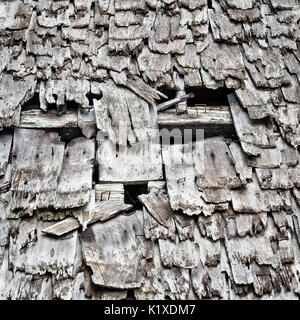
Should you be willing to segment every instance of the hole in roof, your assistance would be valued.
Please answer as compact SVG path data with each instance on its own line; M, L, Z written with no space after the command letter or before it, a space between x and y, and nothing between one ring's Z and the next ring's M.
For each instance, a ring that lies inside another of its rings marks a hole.
M147 183L143 184L136 184L124 185L125 199L125 203L133 205L134 209L137 210L142 209L142 207L143 207L141 203L138 199L138 196L142 194L147 194L148 192L148 190Z
M228 89L224 87L215 90L206 88L201 88L197 89L187 88L186 91L187 94L191 92L193 92L195 96L194 98L191 98L187 100L187 105L191 107L192 106L200 105L213 106L229 106L227 95L234 92L232 89Z
M35 92L32 98L27 101L22 107L22 110L29 110L36 109L40 109L39 93L37 92Z

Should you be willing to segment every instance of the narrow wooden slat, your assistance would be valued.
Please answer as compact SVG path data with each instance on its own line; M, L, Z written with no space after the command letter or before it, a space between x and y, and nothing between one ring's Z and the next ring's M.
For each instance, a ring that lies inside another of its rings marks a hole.
M110 201L104 201L97 203L94 209L94 215L92 219L88 223L88 225L92 224L99 221L105 221L113 217L119 213L132 209L132 205L122 203L118 203ZM42 232L47 234L56 236L58 237L77 229L80 227L80 224L76 218L70 217L48 227L42 230Z
M68 111L64 114L58 116L56 110L50 110L46 112L38 109L31 110L25 110L21 112L20 123L18 127L23 128L72 128L78 126L77 119L77 112L73 111Z

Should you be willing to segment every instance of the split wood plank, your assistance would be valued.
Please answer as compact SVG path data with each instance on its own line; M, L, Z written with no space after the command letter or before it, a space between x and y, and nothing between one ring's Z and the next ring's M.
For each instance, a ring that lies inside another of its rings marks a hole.
M4 73L0 80L0 94L1 98L0 103L0 127L8 127L14 125L18 125L20 120L20 113L22 104L24 103L32 97L35 91L36 83L36 76L32 75L28 75L21 80L14 79L12 74Z
M159 112L157 116L158 124L160 127L167 126L199 126L199 127L207 125L214 126L233 126L233 120L228 106L201 106L187 107L187 112L183 114L177 114L175 110L171 109L163 112ZM16 127L23 128L38 128L42 129L49 128L74 128L78 126L78 119L77 112L69 110L64 114L58 116L56 110L49 110L46 112L36 109L31 110L27 110L21 111L20 122ZM94 105L97 105L98 112L100 112L99 100L94 99ZM101 121L104 121L103 113L101 113ZM112 133L108 134L111 138ZM109 121L107 117L105 121ZM105 126L105 122L101 126Z
M205 201L217 203L225 202L230 200L230 195L229 190L233 188L241 187L241 182L235 170L229 149L223 137L219 136L220 137L212 137L204 139L204 151L201 147L203 141L195 141L194 160L196 176L196 181L198 188L204 191L205 197L204 196Z
M78 233L75 231L65 238L44 237L42 234L42 230L49 226L51 223L37 220L37 217L23 219L21 221L18 234L10 236L9 257L13 270L19 270L33 275L37 274L42 275L46 273L54 274L57 278L72 277L74 272L78 240Z
M59 135L53 132L48 133L42 130L26 129L21 129L17 128L14 132L13 157L12 184L13 197L12 200L12 209L24 209L30 212L35 209L40 208L46 208L54 205L57 186L58 177L60 173L62 165L64 152L64 143L60 141Z
M170 232L175 234L175 224L173 218L174 214L172 210L166 197L159 194L158 195L151 193L149 194L145 194L138 196L138 198L148 210L153 217L162 225L167 228Z
M259 120L254 121L250 119L246 111L242 109L242 107L238 101L234 94L229 94L228 97L230 107L234 123L235 128L244 152L250 155L255 156L260 155L260 148L275 148L276 146L273 137L272 132L266 128L266 126Z
M91 268L93 273L92 278L93 283L107 288L124 289L136 288L141 286L141 280L139 270L141 258L141 252L139 249L136 235L143 231L137 216L142 213L137 211L129 216L120 215L111 220L101 223L94 224L90 226L82 233L83 253L85 263Z
M81 137L73 139L68 145L65 151L63 162L56 194L56 199L54 204L54 208L58 209L79 207L88 203L92 186L92 179L95 149L95 144L94 140Z
M89 225L99 221L103 222L109 220L115 216L119 213L129 211L134 207L131 205L122 203L118 203L111 201L100 201L102 202L97 202L94 208L93 213L92 219L87 223ZM42 230L43 233L56 236L58 237L77 229L80 227L80 224L76 218L70 217L48 227Z
M48 110L47 112L37 109L27 110L21 111L20 122L18 126L20 128L37 128L41 129L52 128L74 128L78 126L77 113L73 111L68 111L61 115L57 115L57 111L53 110Z
M228 204L218 204L206 203L203 198L203 193L198 188L195 183L196 179L193 156L192 145L188 144L176 143L172 145L163 145L162 150L163 160L165 165L165 169L167 184L168 195L169 195L171 207L174 211L181 209L185 213L189 215L198 215L202 213L205 215L209 215L217 209L223 210L227 208Z

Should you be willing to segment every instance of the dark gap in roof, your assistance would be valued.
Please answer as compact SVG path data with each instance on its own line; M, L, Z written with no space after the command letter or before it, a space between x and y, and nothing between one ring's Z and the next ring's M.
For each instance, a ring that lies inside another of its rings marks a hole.
M209 9L212 9L212 0L208 0L207 3Z
M95 4L94 0L91 4L91 11L94 12L95 10Z
M176 97L176 91L173 89L168 88L164 87L160 87L162 88L158 88L158 92L159 91L164 94L169 98L167 99L166 99L162 97L161 97L159 101L158 99L156 103L159 104L163 103L172 99Z
M103 93L102 92L99 94L94 94L90 92L86 94L86 98L87 97L89 101L89 105L92 106L93 106L93 99L99 100L103 97Z
M197 141L198 134L197 136L197 130L202 129L204 130L204 138L216 136L221 136L235 140L237 139L237 135L233 124L228 125L210 124L201 125L194 124L189 125L177 125L176 127L172 125L164 125L160 126L160 143L162 144L163 141L162 136L162 130L167 129L170 133L170 143L169 140L164 140L164 144L169 144L171 145L176 144L187 143L191 140L193 142ZM185 130L191 130L191 138L185 138L186 134ZM171 132L176 128L176 131Z
M47 110L57 110L57 105L54 103L49 104L48 102L47 106Z
M61 141L66 142L64 143L68 143L73 139L74 139L78 137L83 137L83 135L81 129L78 127L74 128L59 128L53 131L57 131L61 138ZM46 131L50 131L52 130L48 130Z
M195 97L187 100L187 106L194 106L197 104L211 106L229 106L228 100L227 96L232 93L234 93L234 89L228 89L224 87L216 89L209 89L204 87L200 88L196 88L186 87L186 94L190 93L194 93ZM176 97L176 90L164 87L158 88L158 90L169 98L167 99L162 98L156 102L160 104Z
M148 192L148 187L147 183L143 183L145 184L134 184L124 185L125 197L125 203L133 205L134 209L133 207L134 210L142 209L143 205L141 203L138 199L138 196L142 194L147 194Z
M234 92L234 90L223 87L215 90L206 88L202 88L194 89L190 88L186 88L186 92L187 94L191 92L193 92L195 96L194 98L191 98L187 100L187 105L190 106L194 106L197 104L211 106L229 106L227 95Z
M27 101L22 107L22 111L25 110L39 109L40 108L39 93L37 92L35 92L32 98Z
M99 180L99 167L98 163L96 159L94 159L93 172L93 183L97 183Z
M57 105L57 113L58 115L62 115L62 114L66 113L67 109L66 104L60 104L62 105Z
M143 41L144 45L148 47L148 38L144 38Z
M67 111L72 111L70 110L76 111L82 106L78 103L74 101L66 101L66 107Z

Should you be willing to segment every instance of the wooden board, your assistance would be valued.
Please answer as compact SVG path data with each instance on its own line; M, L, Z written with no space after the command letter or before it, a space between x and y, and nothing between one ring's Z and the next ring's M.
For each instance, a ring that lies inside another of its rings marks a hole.
M260 148L274 148L275 144L272 138L272 134L261 121L254 121L250 119L246 111L242 109L242 108L234 94L229 94L228 98L233 119L235 128L244 152L250 155L257 156L260 152Z
M158 243L159 243L160 254L163 265L167 267L174 267L191 269L199 267L200 257L200 250L199 246L190 240L179 241L178 236L174 243L174 241L159 239Z
M203 192L200 192L196 184L196 175L194 165L193 153L191 144L175 144L171 145L163 145L162 152L165 169L167 184L167 188L171 206L174 211L181 209L185 213L189 215L198 215L202 213L205 215L209 215L217 209L227 209L227 204L219 204L206 203L203 198Z
M110 140L106 139L98 133L97 140L98 140L97 159L99 167L99 182L119 182L123 183L134 182L144 182L152 180L161 180L163 176L162 169L161 148L158 137L155 137L151 140L145 140L137 143L131 147L125 146L120 146L117 148Z
M58 209L79 207L88 203L92 186L92 179L95 150L95 144L94 140L81 137L74 139L67 145L64 156L64 159L61 170L56 195L56 199L53 208Z
M92 278L93 283L108 288L127 289L141 287L139 272L138 272L141 256L136 238L136 234L141 228L140 223L137 217L142 213L138 211L129 216L120 215L113 219L103 223L93 224L82 234L83 248L83 253L86 264L91 268L93 273Z
M102 184L96 184L95 187L95 197L96 201L100 201L107 200L115 201L124 202L124 185L120 183L104 183Z
M19 228L19 234L10 236L9 257L10 264L12 265L13 270L20 270L32 274L41 274L50 273L55 275L59 278L69 276L72 278L76 259L76 249L78 238L77 231L72 232L68 237L62 238L45 237L42 233L42 230L51 224L48 222L37 221L37 217L22 219Z
M20 122L18 126L20 128L38 128L42 129L49 128L72 128L77 127L78 123L77 122L77 114L73 111L68 111L63 114L58 116L56 110L48 110L46 113L41 110L37 109L27 110L21 111Z
M15 129L14 133L12 181L12 189L13 193L12 204L12 209L24 209L30 212L35 209L40 208L46 208L55 204L55 196L57 188L57 182L62 166L64 150L64 143L60 139L57 133L47 133L43 130L23 129Z
M103 222L108 220L112 218L121 212L125 212L130 210L133 206L126 204L122 203L118 203L111 201L102 201L96 203L94 207L91 209L90 216L89 220L85 222L85 230L87 225L89 225L99 221ZM79 228L82 223L79 223L78 218L69 217L42 230L43 233L50 235L58 236L58 237L70 232ZM80 210L81 214L83 210Z
M1 98L0 107L0 127L6 127L19 124L20 116L21 105L31 98L34 93L36 85L36 76L32 75L29 75L20 80L14 79L12 74L4 73L0 80L0 94Z
M152 194L150 193L151 194L146 194L138 196L138 198L143 204L158 223L167 228L171 234L173 233L175 238L175 228L174 219L173 221L174 214L170 206L169 202L167 198L159 194L159 195Z

